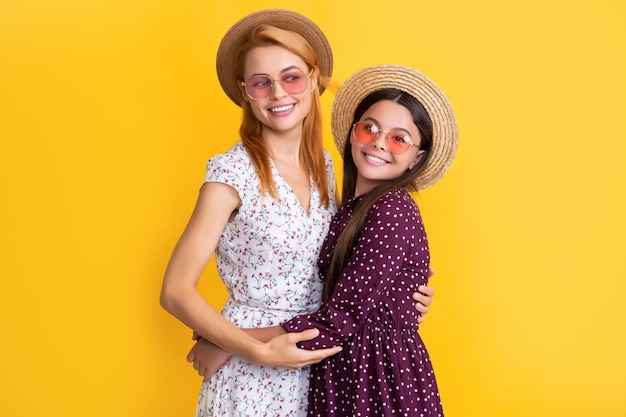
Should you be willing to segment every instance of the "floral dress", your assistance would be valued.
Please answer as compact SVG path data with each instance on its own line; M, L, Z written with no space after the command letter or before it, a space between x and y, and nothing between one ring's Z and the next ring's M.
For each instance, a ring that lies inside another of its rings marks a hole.
M208 161L205 182L219 182L234 187L241 200L241 206L237 214L227 225L220 238L216 252L216 261L219 274L227 288L229 297L222 311L223 316L238 327L253 328L278 325L296 315L314 312L320 307L322 286L317 263L323 241L336 208L333 200L328 208L321 205L319 194L312 183L309 215L302 207L293 191L281 177L272 163L272 174L277 186L280 201L259 193L259 182L255 169L242 144L238 143L226 153L215 156ZM221 368L202 385L196 412L197 417L214 416L273 416L306 416L309 375L309 367L294 370L261 366L250 363L238 356L232 356L229 363ZM335 179L330 156L326 153L326 168L331 197L335 195Z
M415 417L443 416L438 389L429 355L418 333L417 314L411 296L418 286L427 282L430 257L427 238L417 205L405 190L394 190L379 198L369 210L357 243L350 256L349 263L339 276L332 298L316 313L297 317L283 324L286 331L293 332L315 327L321 330L317 338L301 343L301 347L313 350L342 344L343 351L312 366L308 416L340 417L407 416ZM362 197L347 201L336 214L320 256L320 268L323 272L328 266L336 241Z

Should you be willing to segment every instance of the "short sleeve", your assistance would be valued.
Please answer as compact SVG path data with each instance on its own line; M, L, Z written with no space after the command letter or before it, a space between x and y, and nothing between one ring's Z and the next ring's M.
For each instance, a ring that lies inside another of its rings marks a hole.
M242 145L237 145L226 153L213 156L207 163L204 182L216 182L228 185L235 189L240 196L243 196L245 192L252 184L250 184L252 178L255 178L254 173L254 168Z

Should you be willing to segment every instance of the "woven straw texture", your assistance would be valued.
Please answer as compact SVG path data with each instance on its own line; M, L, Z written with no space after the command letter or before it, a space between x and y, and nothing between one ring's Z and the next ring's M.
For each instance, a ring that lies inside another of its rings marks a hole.
M250 31L259 25L266 24L298 33L306 39L316 53L321 74L330 78L333 67L333 59L331 47L326 37L316 24L305 16L289 10L277 9L268 9L253 13L243 18L234 24L224 36L219 46L216 59L217 73L219 81L224 91L233 102L239 106L240 95L238 81L234 74L235 57L238 49L245 41Z
M430 158L424 171L416 180L415 184L417 189L424 189L431 186L441 179L451 164L456 154L458 146L458 127L455 115L451 105L443 91L432 81L423 74L411 68L399 65L389 64L367 67L355 73L344 82L337 93L333 103L331 121L333 137L339 152L343 155L346 140L352 126L352 121L358 104L371 93L386 88L394 88L412 95L424 106L430 117L433 124L433 141Z

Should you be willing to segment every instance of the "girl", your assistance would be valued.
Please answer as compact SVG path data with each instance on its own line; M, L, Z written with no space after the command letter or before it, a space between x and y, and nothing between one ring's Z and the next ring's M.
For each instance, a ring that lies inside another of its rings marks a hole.
M344 157L343 205L334 218L320 254L320 273L325 277L324 304L317 313L296 317L282 324L286 331L293 332L311 328L319 329L320 337L300 343L307 350L342 345L343 351L312 366L309 405L309 416L443 416L441 402L429 356L417 331L416 312L407 301L413 289L427 281L430 256L427 239L419 210L409 192L426 188L441 178L454 158L458 140L457 125L453 111L443 92L422 74L407 67L387 65L364 68L346 81L339 91L333 104L332 127L336 143Z

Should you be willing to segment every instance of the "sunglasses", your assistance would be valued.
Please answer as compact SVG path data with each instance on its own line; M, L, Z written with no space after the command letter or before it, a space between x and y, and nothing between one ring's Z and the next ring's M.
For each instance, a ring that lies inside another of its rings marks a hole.
M279 82L283 90L288 94L301 94L307 89L311 72L307 74L299 70L294 70L282 74L278 80L274 79L269 76L264 74L252 76L246 82L240 81L240 85L244 86L246 93L251 99L256 100L264 99L270 96L275 81Z
M409 149L411 145L416 146L419 150L419 145L415 145L412 141L410 135L405 131L393 129L391 130L382 130L379 126L372 122L368 121L360 121L352 125L352 134L359 143L368 144L377 139L380 134L385 133L385 138L388 151L393 154L400 154L404 153Z

